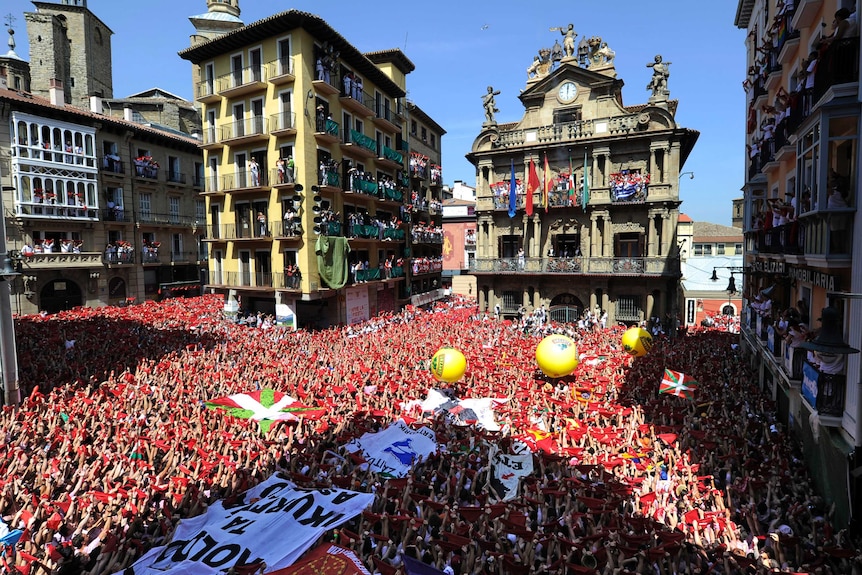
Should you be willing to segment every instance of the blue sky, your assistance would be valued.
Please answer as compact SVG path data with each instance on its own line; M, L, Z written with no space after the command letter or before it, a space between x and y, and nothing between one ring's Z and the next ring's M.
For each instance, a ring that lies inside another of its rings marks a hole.
M744 31L732 25L737 3L731 0L693 3L689 0L619 0L603 5L584 1L532 4L507 0L435 0L412 12L407 4L366 0L359 2L307 0L284 2L240 0L241 18L248 24L282 10L296 9L318 14L361 51L400 48L417 67L408 77L408 97L448 131L443 140L443 171L446 184L458 180L475 186L475 171L465 157L484 120L481 98L489 84L502 93L497 98L498 122L518 121L524 110L517 96L526 85L526 70L541 47L550 47L560 34L548 28L573 24L579 35L601 36L616 53L617 74L624 81L623 98L625 105L645 103L650 93L645 89L652 72L645 66L658 53L671 63L669 85L671 97L680 101L676 119L681 126L701 131L700 139L683 170L695 172L694 180L685 175L681 182L682 210L696 220L730 225L732 198L740 197L744 176L744 93L741 86L745 71ZM156 86L190 99L192 92L190 64L176 55L187 46L194 30L187 16L206 12L206 0L88 0L88 8L113 30L114 95L120 97ZM30 0L4 0L1 15L14 14L18 55L28 58L24 13L35 9Z

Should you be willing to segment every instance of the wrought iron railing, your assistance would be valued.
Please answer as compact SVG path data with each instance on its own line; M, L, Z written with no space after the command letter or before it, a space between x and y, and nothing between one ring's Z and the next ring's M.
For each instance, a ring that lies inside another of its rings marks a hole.
M481 273L507 273L516 274L520 273L577 274L625 275L679 275L680 267L679 258L645 257L635 257L629 258L619 257L521 258L514 258L475 258L470 264L469 271Z

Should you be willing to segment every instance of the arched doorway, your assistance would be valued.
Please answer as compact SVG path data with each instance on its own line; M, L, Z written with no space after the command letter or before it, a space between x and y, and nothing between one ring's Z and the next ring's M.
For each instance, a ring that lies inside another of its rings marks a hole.
M583 304L579 298L571 294L566 293L555 296L552 300L549 307L549 316L551 320L560 323L574 323L578 321L584 308Z
M82 305L83 301L81 290L77 283L69 280L61 279L50 281L41 291L40 296L40 309L52 314L71 309Z

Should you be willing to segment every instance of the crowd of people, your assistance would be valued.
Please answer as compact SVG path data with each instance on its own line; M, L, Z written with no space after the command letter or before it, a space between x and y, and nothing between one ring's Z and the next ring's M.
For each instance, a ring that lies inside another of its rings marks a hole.
M322 538L354 550L372 574L396 575L407 555L453 575L567 574L748 574L800 572L836 575L856 572L862 564L857 542L833 525L831 503L816 495L806 474L799 445L775 419L773 403L753 385L747 364L732 351L733 335L701 328L672 339L658 335L649 354L635 359L620 350L620 327L555 325L543 310L512 322L481 313L474 301L454 297L427 310L409 307L399 313L385 313L359 324L316 331L258 330L223 319L221 297L207 296L100 309L79 308L54 315L19 317L16 324L23 405L2 409L3 447L0 517L8 531L21 530L16 542L7 539L0 565L3 573L82 573L97 575L121 572L150 548L167 543L180 520L202 514L217 500L229 500L277 472L304 488L341 487L375 494L372 507ZM367 470L342 446L366 432L380 430L397 419L435 431L439 451L414 463L407 478L389 478ZM264 435L253 420L235 418L203 405L212 398L264 388L279 390L307 405L327 408L324 417L274 425ZM506 402L495 411L500 431L455 424L450 415L423 413L414 401L443 386L460 398L503 397ZM581 363L571 376L551 380L536 369L535 345L548 333L566 333L577 340ZM533 473L523 478L514 496L503 501L491 486L490 449L509 450L525 446L533 452ZM453 385L436 381L427 368L434 350L446 344L460 349L467 358L466 374ZM699 383L694 401L656 392L664 368L677 369Z

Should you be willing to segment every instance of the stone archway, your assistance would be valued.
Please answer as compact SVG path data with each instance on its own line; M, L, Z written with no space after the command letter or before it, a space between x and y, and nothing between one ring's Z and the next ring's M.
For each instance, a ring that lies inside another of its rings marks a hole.
M577 297L568 293L563 293L554 297L550 303L549 308L549 316L551 320L560 323L573 323L577 322L584 310L584 306L581 300Z
M41 291L39 301L40 309L52 314L67 310L83 305L83 297L81 289L79 285L73 281L65 279L56 279L44 286Z

